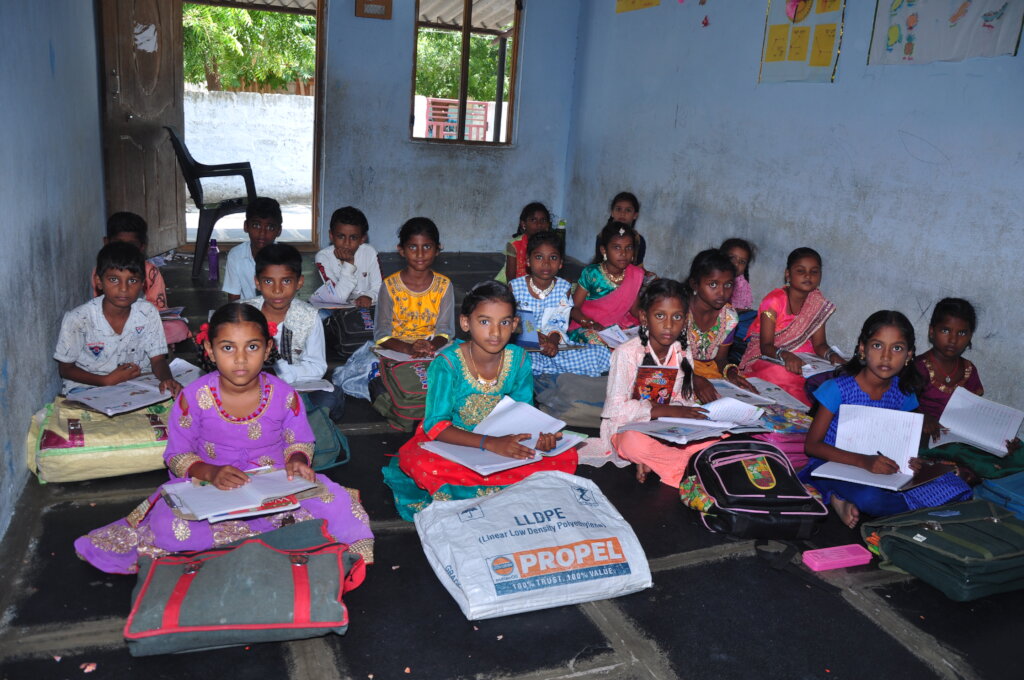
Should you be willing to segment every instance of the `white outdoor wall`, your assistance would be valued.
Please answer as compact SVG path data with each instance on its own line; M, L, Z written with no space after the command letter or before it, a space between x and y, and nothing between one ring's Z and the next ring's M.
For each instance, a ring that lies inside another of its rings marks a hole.
M350 204L362 209L369 217L371 242L380 249L394 250L397 228L410 217L421 215L432 218L439 226L444 247L460 251L500 251L515 228L521 207L537 199L557 211L563 192L579 0L528 0L523 16L522 51L512 147L450 146L410 140L414 11L414 0L395 0L392 21L355 18L351 2L331 1L328 7L325 114L325 135L321 203L321 237L326 244L328 219L335 208Z
M3 57L0 86L9 96L0 110L3 151L0 155L0 202L4 207L4 219L0 221L0 241L5 249L0 262L0 316L4 321L0 326L0 536L8 528L27 476L24 443L30 415L54 397L59 387L57 367L52 357L62 312L86 301L89 274L104 233L105 210L103 196L95 27L92 3L75 0L49 0L45 2L0 2L0 47Z
M184 96L184 111L186 144L196 161L211 164L248 161L252 164L255 186L260 195L274 198L282 202L308 203L311 199L314 122L314 98L310 96L215 91L211 92L188 90ZM244 195L244 184L239 177L221 180L207 180L203 183L222 198Z
M780 284L786 253L798 246L814 246L825 257L823 290L839 307L828 327L829 338L849 350L864 319L875 310L896 307L915 321L923 349L927 348L926 323L933 304L943 296L960 295L978 303L982 320L969 357L978 364L989 397L1024 408L1024 386L1019 369L1024 323L1020 302L1021 242L1024 237L1024 58L1018 56L912 66L867 66L866 58L875 2L848 0L837 78L832 84L757 84L766 2L663 2L656 8L616 15L610 1L583 3L566 194L570 252L581 259L592 254L595 233L607 217L607 202L619 190L633 190L643 203L639 225L648 242L648 266L663 275L683 276L694 254L733 235L752 239L761 250L751 274L757 296Z

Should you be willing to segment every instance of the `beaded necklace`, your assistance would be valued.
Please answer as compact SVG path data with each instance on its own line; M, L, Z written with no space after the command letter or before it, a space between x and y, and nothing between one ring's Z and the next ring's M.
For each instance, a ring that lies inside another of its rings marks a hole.
M209 387L219 413L226 421L236 424L247 423L247 434L250 439L259 439L262 429L258 419L267 405L273 388L264 378L263 374L259 375L261 397L255 411L243 417L234 416L225 410L216 385L212 383Z

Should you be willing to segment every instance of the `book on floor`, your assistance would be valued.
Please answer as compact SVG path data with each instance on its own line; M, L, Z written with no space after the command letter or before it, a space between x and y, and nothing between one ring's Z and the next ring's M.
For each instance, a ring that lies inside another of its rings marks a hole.
M840 408L835 447L863 455L884 455L894 461L900 468L893 474L882 474L872 473L860 467L831 461L820 466L812 472L814 476L858 483L890 490L902 490L927 480L924 472L918 474L915 481L915 473L910 467L910 460L918 453L923 423L923 414L867 406L843 404Z
M517 402L506 395L486 418L473 429L474 434L498 437L513 434L531 434L530 438L520 443L528 448L535 448L539 434L561 432L566 424L524 402ZM582 441L579 436L564 432L555 449L545 452L536 451L534 457L523 459L514 459L474 447L456 445L436 441L424 442L420 446L447 459L465 466L484 476L535 462L543 457L557 455L568 450Z
M263 467L246 472L250 479L248 483L236 489L222 490L211 484L192 480L166 484L161 489L161 493L168 505L180 517L191 520L207 520L213 522L284 511L298 507L302 492L318 489L318 484L297 476L288 481L286 469L268 470Z
M939 423L946 430L934 444L934 447L953 442L966 443L999 457L1007 456L1006 442L1015 438L1024 420L1024 411L1000 404L976 395L959 385L954 391L940 418Z
M767 430L758 422L763 414L762 409L728 397L724 397L701 406L708 412L708 419L697 419L665 417L645 422L630 423L620 427L619 432L636 431L673 443L686 444L704 439L721 436L726 433L763 432Z
M169 399L172 394L160 391L160 380L150 373L115 385L89 388L67 396L68 401L82 404L87 408L111 416L136 410ZM173 377L184 387L202 375L202 371L197 367L179 358L175 358L168 364Z

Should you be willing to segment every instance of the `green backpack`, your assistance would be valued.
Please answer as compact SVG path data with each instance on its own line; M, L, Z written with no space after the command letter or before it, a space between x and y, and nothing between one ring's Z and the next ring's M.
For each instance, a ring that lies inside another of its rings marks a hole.
M424 418L427 389L427 370L430 364L429 360L396 361L385 357L380 357L380 376L372 381L370 386L374 409L383 415L394 429L412 433L418 422Z

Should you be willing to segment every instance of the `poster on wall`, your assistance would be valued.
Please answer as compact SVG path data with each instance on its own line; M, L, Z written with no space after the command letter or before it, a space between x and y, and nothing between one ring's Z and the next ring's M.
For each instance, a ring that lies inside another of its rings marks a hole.
M620 13L660 6L660 0L616 0L616 13Z
M764 37L759 82L783 82L787 81L830 82L834 79L842 35L845 0L769 0Z
M991 57L1016 54L1024 20L1024 0L877 0L875 18L868 60L868 64L924 64L936 61L958 61L973 57Z

